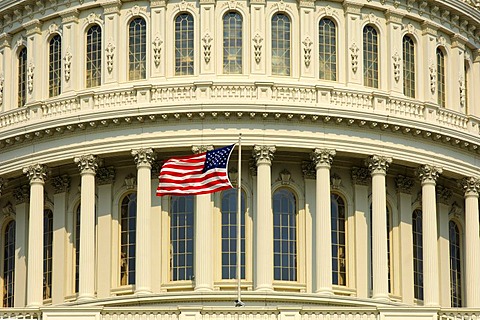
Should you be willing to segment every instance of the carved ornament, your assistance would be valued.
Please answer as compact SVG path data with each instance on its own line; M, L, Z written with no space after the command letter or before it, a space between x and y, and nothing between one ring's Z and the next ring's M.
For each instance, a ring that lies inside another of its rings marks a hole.
M453 194L452 190L442 185L438 185L435 190L436 192L437 201L443 204L449 204Z
M29 186L27 185L23 185L19 187L14 189L13 192L13 196L15 200L15 203L18 204L28 202L30 198L30 193Z
M259 33L255 33L257 34L253 37L254 47L254 55L256 63L259 64L261 60L262 46L263 39L261 35Z
M310 65L311 61L311 57L312 45L313 43L311 39L307 36L302 43L303 43L304 47L304 58L305 66L308 68Z
M371 175L378 174L383 174L385 175L389 167L392 162L392 158L390 157L378 155L373 155L371 156L365 160L365 165L367 166L370 171Z
M211 59L211 48L212 44L211 43L213 39L209 33L206 33L202 39L203 42L204 56L205 63L209 63Z
M27 88L29 93L32 93L34 86L34 73L35 67L33 63L31 61L28 65L27 70Z
M312 161L303 161L302 163L302 167L303 177L306 179L316 179L316 164Z
M48 168L44 165L40 164L37 163L29 166L23 169L23 173L26 174L27 178L29 179L30 183L37 182L44 183L45 180L47 176L47 172Z
M214 150L214 146L212 145L193 145L191 149L192 151L192 153L197 154L203 153Z
M92 155L83 155L74 158L74 162L77 164L81 174L88 173L95 174L98 168L98 159L96 156Z
M396 53L392 56L393 66L394 78L396 82L399 82L400 78L401 68L401 58L397 51L394 52Z
M161 40L159 36L156 36L153 42L152 43L153 55L155 66L158 67L160 63L161 59L161 45L163 44L163 40Z
M464 177L460 182L461 185L465 193L465 195L478 195L480 191L480 179L477 177Z
M115 50L115 46L111 40L106 47L105 49L106 55L107 69L110 74L113 70L114 58Z
M432 165L424 164L417 168L416 172L422 183L422 184L427 183L436 183L437 180L439 176L443 171L440 167L437 167Z
M263 145L255 145L253 150L253 154L252 154L255 160L257 166L260 164L266 164L270 165L273 160L276 150L275 146Z
M116 175L115 169L112 165L108 167L102 167L98 168L96 175L96 181L98 185L112 184L115 180L115 173Z
M131 154L134 158L135 163L138 167L143 166L147 166L151 168L151 165L156 158L155 154L151 148L145 149L141 148L143 149L138 149L132 150Z
M72 55L69 50L68 49L63 59L64 61L64 70L65 80L67 83L70 79L71 67L72 58Z
M368 185L371 179L370 173L368 169L364 167L353 167L351 171L351 175L352 179L354 185Z
M337 152L333 149L326 149L316 148L311 152L310 156L311 160L315 163L317 168L325 166L330 167L333 162L333 159Z
M353 42L349 49L350 51L351 61L351 65L353 73L356 73L358 68L359 49L355 42Z
M413 188L415 183L413 179L412 178L401 175L397 175L399 176L395 177L395 181L397 189L398 192L403 193L411 194Z
M53 187L55 191L55 194L61 193L69 191L71 179L68 175L64 174L64 175L53 177L50 183Z

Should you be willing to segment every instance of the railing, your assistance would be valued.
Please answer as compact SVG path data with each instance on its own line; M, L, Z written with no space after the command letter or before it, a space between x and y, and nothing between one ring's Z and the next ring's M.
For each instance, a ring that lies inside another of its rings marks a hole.
M317 86L276 84L272 83L247 83L231 84L207 82L189 84L178 84L119 89L113 91L81 92L74 96L57 97L44 102L34 103L22 108L11 110L0 114L0 129L7 128L25 127L32 123L40 123L45 120L73 117L90 112L100 113L106 111L110 113L117 111L127 112L130 108L136 112L142 112L142 108L154 106L157 113L164 106L167 113L172 111L167 108L174 105L175 112L190 111L194 110L196 105L206 106L223 104L227 103L234 107L238 105L250 105L254 107L258 105L286 105L293 113L304 112L305 108L314 108L319 113L327 113L334 109L357 112L365 115L375 113L402 121L407 120L432 124L437 127L442 127L476 135L480 133L478 119L450 110L431 105L427 106L412 99L384 96L369 92L362 92L346 89ZM378 101L383 101L379 106Z
M3 320L9 319L28 320L40 319L42 318L41 313L39 310L20 309L16 309L0 308L0 319Z
M450 310L443 310L438 313L438 319L441 320L479 320L480 318L480 310L474 311Z

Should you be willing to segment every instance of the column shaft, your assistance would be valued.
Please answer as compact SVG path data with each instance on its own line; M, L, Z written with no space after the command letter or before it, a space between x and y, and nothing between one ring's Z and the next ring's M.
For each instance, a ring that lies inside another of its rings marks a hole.
M213 230L212 221L212 217L211 194L196 195L195 216L194 222L195 224L194 232L195 236L195 263L194 267L195 277L195 291L209 291L213 290L213 257L211 247L212 249L212 234Z
M480 264L480 249L479 226L479 211L478 200L479 196L478 193L472 192L467 192L465 196L465 269L466 273L465 278L466 307L478 307L480 304L480 274L478 271L478 267Z

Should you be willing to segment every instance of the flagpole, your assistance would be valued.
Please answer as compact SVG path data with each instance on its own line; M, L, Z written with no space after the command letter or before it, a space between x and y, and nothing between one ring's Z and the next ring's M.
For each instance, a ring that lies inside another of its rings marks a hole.
M236 270L237 282L237 299L235 302L235 307L241 307L245 305L241 300L241 213L242 215L241 208L241 149L241 132L238 139L238 170L237 193L237 266Z

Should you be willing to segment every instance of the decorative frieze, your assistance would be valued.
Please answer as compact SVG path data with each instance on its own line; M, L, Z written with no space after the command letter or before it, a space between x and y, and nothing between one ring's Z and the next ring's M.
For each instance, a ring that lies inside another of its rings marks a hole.
M108 167L102 167L98 168L96 175L96 181L98 185L113 184L114 180L115 182L115 177L116 173L115 169L112 165Z
M203 153L214 150L214 146L212 145L193 145L191 149L192 151L192 153L197 154Z
M98 160L97 156L91 155L83 155L74 158L74 161L77 165L81 173L82 174L86 173L90 173L95 174L98 168Z
M71 179L68 175L64 174L64 175L53 177L50 183L53 186L55 194L67 192L69 191Z
M368 168L370 172L371 176L378 173L382 174L386 174L387 171L389 167L392 162L392 158L390 157L378 155L371 155L370 157L365 160L365 164Z
M411 194L413 188L415 183L413 178L412 180L412 178L401 175L397 175L395 178L395 182L396 186L398 192L402 193Z
M436 189L436 197L438 202L444 204L448 205L449 204L453 194L453 191L450 189L442 185L437 185L435 191Z
M302 163L302 167L303 177L306 179L316 179L316 165L314 161L303 161Z
M351 171L351 177L354 185L369 185L371 178L370 173L368 169L364 167L353 167Z
M26 175L30 182L31 183L37 182L44 183L47 176L47 172L48 170L47 166L40 164L37 163L29 166L23 169L23 173Z
M326 166L330 167L333 162L333 159L337 152L333 149L326 149L316 148L311 152L310 156L311 160L315 163L317 167L320 166Z
M260 164L266 164L270 165L273 160L276 150L275 146L263 145L255 145L253 150L253 154L252 154L255 160L257 166Z
M417 168L416 172L422 183L422 184L427 183L436 183L437 180L439 176L442 172L443 170L439 167L437 167L432 165L424 164L426 165L422 165L418 168Z
M137 167L146 165L151 168L151 165L156 158L155 154L151 148L145 149L141 148L143 149L136 149L131 151L131 153L134 158L135 163Z
M470 194L478 195L480 191L480 179L477 177L466 177L460 180L460 184L462 187L465 193L465 195Z
M13 197L15 201L16 204L19 204L29 202L30 198L30 189L28 185L23 185L19 187L14 189L13 192Z

